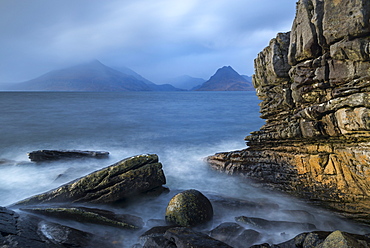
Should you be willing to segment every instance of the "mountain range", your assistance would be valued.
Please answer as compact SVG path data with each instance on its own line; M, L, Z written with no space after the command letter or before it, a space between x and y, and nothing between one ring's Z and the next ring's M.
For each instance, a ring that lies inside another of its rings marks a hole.
M172 91L195 90L210 91L220 90L254 90L252 84L246 79L229 66L218 69L216 73L207 81L203 79L186 76L179 77L168 81L169 83L160 85L153 83L127 67L109 67L103 64L98 59L90 62L58 70L51 71L34 79L25 82L8 85L5 90L26 91Z

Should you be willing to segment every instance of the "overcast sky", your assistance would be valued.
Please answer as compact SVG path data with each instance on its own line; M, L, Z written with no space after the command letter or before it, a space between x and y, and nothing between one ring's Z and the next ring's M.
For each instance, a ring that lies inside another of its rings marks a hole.
M127 66L153 82L160 83L163 79L187 74L191 76L207 79L219 68L225 65L230 65L241 74L253 75L253 61L256 56L278 32L290 31L295 12L296 0L0 0L0 82L19 82L34 78L51 70L63 68L96 59L109 66Z

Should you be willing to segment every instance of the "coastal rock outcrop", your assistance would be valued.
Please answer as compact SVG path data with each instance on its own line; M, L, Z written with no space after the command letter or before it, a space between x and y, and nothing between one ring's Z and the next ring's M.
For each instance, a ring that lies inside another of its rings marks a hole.
M71 150L36 150L38 151L33 151L29 153L28 154L30 160L34 162L39 162L50 161L66 159L87 158L106 158L109 156L109 152L101 151L91 151Z
M265 185L277 189L311 200L332 209L337 210L346 216L370 223L370 19L370 2L366 0L337 0L333 1L301 0L297 3L297 11L291 32L278 34L255 60L255 73L253 80L260 102L261 118L266 119L266 124L259 130L246 137L248 148L239 151L219 153L207 158L209 164L216 169L233 174L237 173L256 180Z
M166 183L166 180L162 169L162 165L158 160L158 156L154 154L146 154L131 157L120 161L112 165L92 173L88 175L61 186L55 189L29 198L16 203L12 206L33 205L48 203L92 203L97 204L106 203L112 203L124 200L132 196L150 191L160 187Z

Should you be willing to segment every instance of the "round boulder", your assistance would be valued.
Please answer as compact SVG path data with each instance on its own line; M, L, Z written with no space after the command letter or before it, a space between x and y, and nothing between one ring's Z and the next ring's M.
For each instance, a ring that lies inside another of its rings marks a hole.
M205 223L213 218L213 209L212 205L208 199L200 192L196 190L192 189L191 190L187 190L176 195L171 199L167 207L165 217L166 221L172 224L188 227L186 226L195 226L199 224Z

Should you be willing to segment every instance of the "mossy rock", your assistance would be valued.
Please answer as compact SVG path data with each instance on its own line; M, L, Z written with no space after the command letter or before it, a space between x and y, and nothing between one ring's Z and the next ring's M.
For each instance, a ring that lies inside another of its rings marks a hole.
M171 199L167 207L166 211L165 218L168 223L186 227L189 226L194 226L205 223L209 221L213 218L213 209L212 205L208 199L200 192L196 190L192 189L191 190L187 190L176 195Z
M37 195L31 197L13 204L15 206L33 205L55 203L86 203L103 204L119 202L131 197L139 195L160 187L166 183L165 175L162 169L162 165L158 160L157 154L144 154L124 159L112 165L97 171L91 173L83 177L70 182L50 191Z

